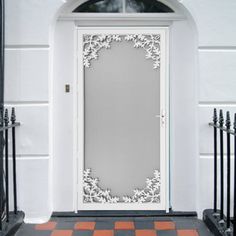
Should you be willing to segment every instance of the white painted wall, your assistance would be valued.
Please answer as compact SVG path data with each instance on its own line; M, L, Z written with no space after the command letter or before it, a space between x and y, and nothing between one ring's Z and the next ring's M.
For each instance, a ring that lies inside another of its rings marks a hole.
M21 127L17 131L18 141L17 145L18 181L19 208L26 212L26 222L41 222L45 221L50 217L52 210L52 192L50 183L52 178L52 169L50 164L52 159L50 144L51 139L50 134L52 127L50 123L51 92L49 88L50 82L50 54L52 50L52 45L50 40L52 35L51 27L56 13L58 9L64 2L56 0L45 1L27 0L17 1L13 0L6 0L6 68L5 99L7 106L16 106L17 118L21 123Z
M68 44L68 48L63 51L57 52L57 48L66 40L66 34L54 44L54 20L59 11L65 4L65 0L20 0L6 0L6 83L5 94L6 104L16 106L18 118L23 124L18 130L18 158L19 168L18 172L19 180L19 207L26 212L26 222L41 222L47 220L53 210L69 211L73 209L72 188L72 148L72 117L64 115L72 112L70 104L72 94L64 94L64 84L69 82L73 72L65 66L71 61L69 53L73 51L73 44ZM207 125L212 115L212 110L214 106L236 111L236 95L234 91L236 87L236 33L234 29L236 5L234 0L223 1L219 0L182 0L181 3L195 20L198 33L198 51L192 53L199 55L198 70L195 74L187 65L180 69L181 63L173 65L178 74L173 75L172 93L174 97L172 109L176 113L176 118L173 122L172 133L174 150L171 168L174 182L172 184L172 204L174 210L196 210L200 213L203 208L211 207L212 195L210 191L212 179L212 147L211 130ZM57 86L52 87L52 63L53 55L60 56L62 52L65 56L65 64L56 70L54 75L57 80ZM178 49L179 53L173 60L189 60L188 55L185 51L187 46L190 53L193 49L191 45L185 44L183 40ZM70 23L56 25L70 31L72 24ZM56 122L54 126L52 121L56 121L60 117L64 117L64 123ZM190 120L196 124L193 135ZM63 146L64 141L68 144L67 151ZM58 176L63 177L66 181L60 182ZM59 31L56 30L55 38L58 38ZM181 35L175 34L181 42ZM178 110L175 104L182 105ZM63 168L59 163L65 161ZM182 127L187 133L180 132ZM178 0L170 0L177 4ZM54 114L54 120L52 120L52 110ZM187 77L192 78L188 82ZM184 70L184 74L180 73Z
M196 204L197 172L198 147L197 126L197 114L196 110L197 104L197 95L196 91L197 83L197 61L195 32L190 22L186 21L173 22L175 23L171 26L171 44L170 53L171 57L170 62L170 141L170 160L171 188L170 192L172 209L176 211L192 211L196 210Z
M74 203L76 199L74 199L75 183L73 172L74 168L73 167L74 162L73 159L73 124L74 120L73 111L73 94L77 91L73 86L75 75L76 77L75 60L76 48L75 26L74 22L67 21L56 24L55 34L54 57L55 55L54 66L54 78L53 82L54 88L54 113L57 117L54 121L54 147L55 145L53 165L54 169L53 175L54 183L53 189L54 195L54 211L74 211ZM65 93L65 84L69 84L71 88L71 93Z

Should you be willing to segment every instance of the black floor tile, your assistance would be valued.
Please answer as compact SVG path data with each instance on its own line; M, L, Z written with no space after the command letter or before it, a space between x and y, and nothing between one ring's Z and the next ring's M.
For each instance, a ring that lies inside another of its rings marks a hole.
M52 231L40 231L28 230L24 230L20 229L15 235L16 236L50 236Z
M196 229L197 227L195 223L194 224L194 220L189 221L191 220L187 221L179 221L175 222L176 226L176 229Z
M203 228L201 228L197 230L199 235L200 236L213 236L213 235L207 227Z
M135 231L133 230L115 230L114 236L135 236Z
M97 217L95 221L98 222L113 222L116 220L114 218L110 217L98 217L98 219Z
M154 229L154 222L152 221L135 221L135 228L138 229Z
M78 230L74 231L72 236L93 236L93 231L85 230Z
M63 230L75 229L74 228L74 227L76 223L76 221L70 221L72 222L64 221L58 221L56 227L56 229Z
M207 228L206 224L201 220L197 219L194 221L194 225L197 227L195 228Z
M177 236L177 232L174 230L159 230L158 232L157 230L157 235L160 236Z
M95 227L95 229L105 229L109 230L110 229L114 229L114 222L109 220L110 221L97 221Z

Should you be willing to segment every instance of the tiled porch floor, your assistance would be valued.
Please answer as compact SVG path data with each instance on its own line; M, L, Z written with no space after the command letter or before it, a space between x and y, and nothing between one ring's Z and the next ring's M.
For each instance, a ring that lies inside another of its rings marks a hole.
M52 218L48 223L39 225L26 224L22 225L18 232L17 231L16 236L213 236L211 234L203 222L195 218L179 217L135 217L131 218L129 217L99 217L95 218L87 217L70 217L66 218Z

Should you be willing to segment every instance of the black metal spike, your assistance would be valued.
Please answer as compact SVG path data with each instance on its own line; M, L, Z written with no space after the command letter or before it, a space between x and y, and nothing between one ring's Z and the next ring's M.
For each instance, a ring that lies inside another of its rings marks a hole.
M234 115L234 128L236 131L236 112Z
M221 108L219 116L219 122L220 126L223 126L224 122L223 112Z
M12 109L11 116L11 120L12 124L14 124L16 120L15 110L14 106Z
M2 127L4 123L3 110L0 110L0 126Z
M228 110L226 114L226 119L225 124L228 130L229 129L230 129L231 124L230 117L230 113Z
M213 120L214 124L216 124L218 120L217 113L216 107L215 109L214 107Z
M6 127L9 123L9 120L8 109L5 109L5 114L4 119Z

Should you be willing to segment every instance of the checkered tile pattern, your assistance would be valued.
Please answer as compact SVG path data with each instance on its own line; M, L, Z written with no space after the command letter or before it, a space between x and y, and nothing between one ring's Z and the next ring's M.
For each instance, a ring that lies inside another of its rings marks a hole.
M16 236L86 236L211 236L210 232L208 231L203 222L200 221L194 218L175 218L168 219L164 218L153 218L149 217L141 218L104 218L78 218L73 217L69 218L52 218L48 223L35 225L24 224L17 233Z

